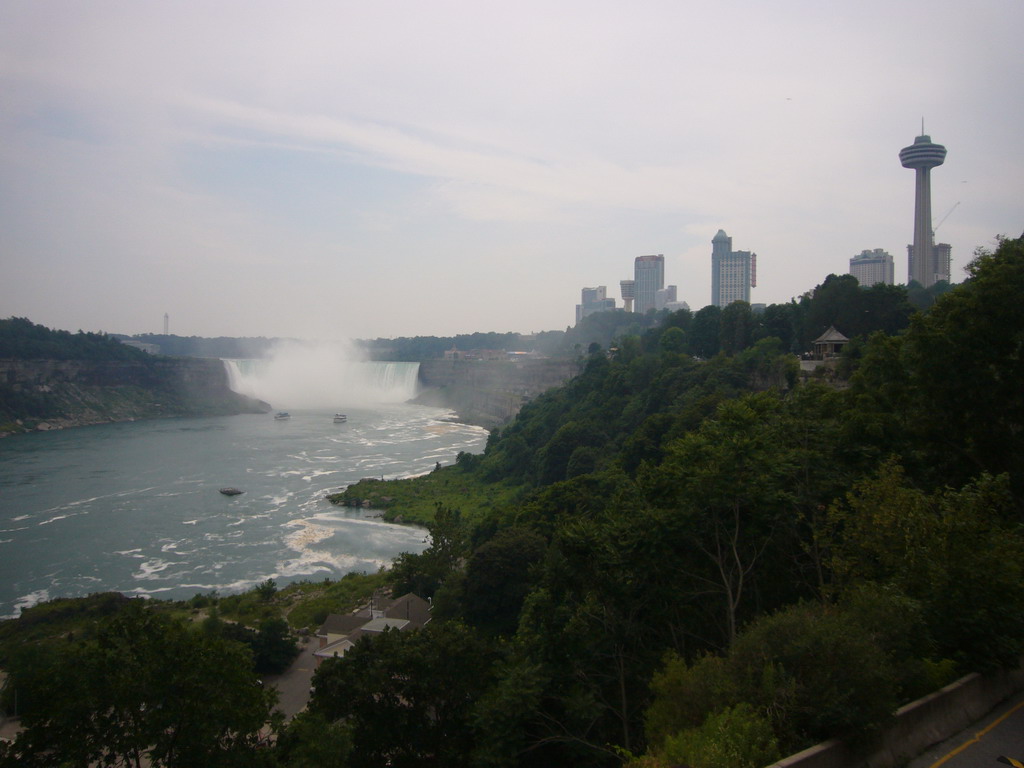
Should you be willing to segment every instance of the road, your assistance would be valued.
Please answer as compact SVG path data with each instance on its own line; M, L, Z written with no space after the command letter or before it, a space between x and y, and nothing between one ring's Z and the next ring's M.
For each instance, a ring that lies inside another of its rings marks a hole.
M966 730L933 748L909 763L907 768L996 768L1006 764L997 761L997 757L1004 756L1024 762L1024 691L1002 703L986 716Z
M264 685L276 687L280 696L277 709L283 712L288 721L305 707L309 699L311 682L315 668L314 652L318 647L318 638L308 637L300 644L301 652L285 672L279 675L265 676Z

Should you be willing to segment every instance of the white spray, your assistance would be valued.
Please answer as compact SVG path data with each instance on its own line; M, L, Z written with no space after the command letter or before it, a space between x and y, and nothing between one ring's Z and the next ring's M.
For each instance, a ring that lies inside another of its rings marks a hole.
M379 403L403 402L416 396L419 363L372 362L361 359L352 345L335 342L281 342L275 346L265 358L257 360L226 360L231 388L240 393L266 401L276 409L324 409L336 411Z

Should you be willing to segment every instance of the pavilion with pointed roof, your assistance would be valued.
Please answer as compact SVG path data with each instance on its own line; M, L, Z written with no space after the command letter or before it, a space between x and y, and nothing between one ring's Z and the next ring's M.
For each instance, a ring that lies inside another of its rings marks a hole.
M837 330L834 326L830 326L822 335L813 342L813 356L815 360L825 360L838 357L845 345L849 343L849 339Z

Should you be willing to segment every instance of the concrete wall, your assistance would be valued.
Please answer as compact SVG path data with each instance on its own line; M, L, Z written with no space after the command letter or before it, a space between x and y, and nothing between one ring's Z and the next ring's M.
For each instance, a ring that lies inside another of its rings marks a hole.
M971 674L932 694L902 707L897 711L894 722L869 749L853 750L840 741L832 740L815 746L773 764L770 768L894 768L923 753L930 747L960 732L992 710L997 704L1024 688L1024 668L1011 672L1002 672L985 675Z

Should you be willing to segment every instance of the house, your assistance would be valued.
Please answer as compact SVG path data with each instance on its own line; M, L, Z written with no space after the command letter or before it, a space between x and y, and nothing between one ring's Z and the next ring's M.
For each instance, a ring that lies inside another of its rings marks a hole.
M324 659L342 657L362 637L380 633L388 630L407 631L425 626L431 619L431 604L411 592L394 600L378 591L367 605L350 614L329 614L316 633L320 640L319 647L313 654L318 667Z

